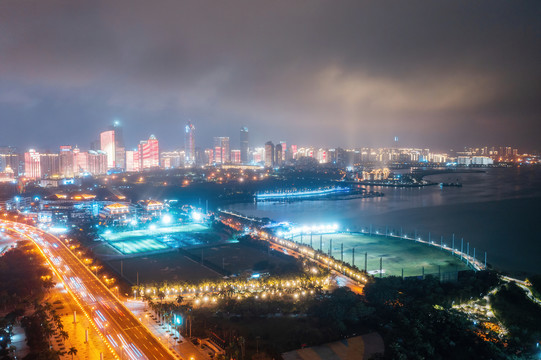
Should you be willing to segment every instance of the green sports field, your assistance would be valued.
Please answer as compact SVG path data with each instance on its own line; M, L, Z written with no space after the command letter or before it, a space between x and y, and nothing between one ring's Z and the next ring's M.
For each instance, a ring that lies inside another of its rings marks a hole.
M329 253L330 244L332 238L332 256L341 261L341 244L343 244L343 260L356 266L360 269L365 269L365 252L367 256L367 272L377 272L380 268L380 257L382 261L383 276L401 275L403 270L405 276L420 276L423 272L427 275L463 270L467 269L466 264L457 257L448 252L435 247L410 240L381 236L372 236L354 233L338 233L334 234L325 234L321 236L323 252ZM312 245L316 250L320 250L320 235L312 235ZM303 244L310 245L310 235L303 235ZM300 242L300 235L293 239ZM355 248L355 257L353 260L353 248Z
M183 224L185 225L163 226L157 226L151 230L150 227L142 229L105 233L101 236L108 244L118 251L125 255L143 254L147 252L151 252L164 250L179 246L180 244L189 245L198 241L191 238L194 233L205 233L210 230L207 226L200 224Z
M164 226L156 226L156 228L152 230L149 228L133 230L118 232L105 233L100 236L105 240L111 242L117 241L134 240L142 238L146 238L174 234L189 232L198 232L207 231L208 227L204 225L200 224L184 224L186 225Z
M109 244L124 255L130 255L140 253L150 252L164 250L168 249L169 247L161 242L154 239L139 239L137 240L120 241L110 242Z

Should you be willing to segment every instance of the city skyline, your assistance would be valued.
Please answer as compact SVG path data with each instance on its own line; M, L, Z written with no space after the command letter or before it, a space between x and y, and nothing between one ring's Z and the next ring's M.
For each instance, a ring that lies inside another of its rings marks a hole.
M307 12L304 6L281 2L261 5L248 3L208 4L201 2L170 3L158 8L150 5L128 6L108 3L89 5L54 2L40 3L3 2L0 18L6 38L1 45L0 104L3 125L0 144L29 148L33 146L55 147L64 142L86 146L88 134L101 132L116 118L124 124L124 139L132 141L155 134L166 148L182 147L185 122L194 121L202 147L211 146L214 135L235 138L241 125L249 127L254 144L286 136L295 143L330 147L389 146L397 135L405 146L421 145L442 150L476 144L508 144L538 151L541 70L537 64L540 4L532 1L515 4L504 2L458 2L447 4L419 2L397 3L392 6L374 3L348 2L342 6L316 1Z

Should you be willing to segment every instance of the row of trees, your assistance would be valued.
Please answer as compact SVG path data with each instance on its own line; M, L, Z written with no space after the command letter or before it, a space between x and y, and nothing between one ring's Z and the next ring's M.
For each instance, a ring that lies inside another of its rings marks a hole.
M45 266L43 257L30 242L18 242L17 247L6 252L0 259L0 306L4 311L8 311L7 315L0 319L0 359L15 359L15 346L10 346L13 328L19 322L25 331L26 339L30 352L25 358L31 360L37 359L50 360L58 359L65 353L74 356L78 349L72 348L66 352L52 351L50 340L53 334L57 334L66 341L68 334L65 330L59 315L50 303L42 303L44 296L54 285L50 269Z
M17 308L30 306L34 302L40 300L45 292L54 286L51 276L51 272L44 264L44 259L31 243L26 243L19 242L17 247L6 252L0 259L0 308L5 311Z

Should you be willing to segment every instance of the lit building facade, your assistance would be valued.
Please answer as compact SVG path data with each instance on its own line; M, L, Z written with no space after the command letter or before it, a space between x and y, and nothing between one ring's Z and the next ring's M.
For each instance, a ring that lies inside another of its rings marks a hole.
M24 154L25 162L25 177L32 179L39 179L41 178L40 155L38 151L37 153L34 149L30 149L29 151Z
M74 176L74 154L73 150L71 146L61 146L59 154L59 166L60 176L66 178L70 178Z
M235 150L231 150L231 163L236 164L241 164L241 150L237 150L233 149Z
M244 126L244 127L241 128L240 133L240 150L241 162L246 165L249 161L248 157L249 145L249 133L248 128Z
M107 168L110 169L115 168L116 164L116 153L115 134L115 130L110 130L100 133L100 146L101 150L107 154Z
M229 146L230 141L229 137L214 137L214 163L219 164L225 164L230 163L230 144Z
M115 159L115 167L121 169L125 169L126 166L125 161L126 161L125 148L123 134L123 128L118 120L113 123L113 126L109 129L114 131L115 151L114 149Z
M194 125L190 122L188 122L185 127L185 165L195 165L195 129Z
M265 166L268 167L273 167L275 163L274 144L270 141L269 141L265 143Z
M139 153L141 168L141 170L147 169L158 168L160 164L159 161L160 160L159 143L155 136L151 135L148 140L140 142L139 147Z

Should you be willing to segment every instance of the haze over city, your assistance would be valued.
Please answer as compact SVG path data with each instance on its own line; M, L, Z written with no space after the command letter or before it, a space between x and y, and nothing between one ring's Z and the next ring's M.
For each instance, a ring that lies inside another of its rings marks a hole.
M497 0L284 1L232 0L225 1L189 0L140 1L0 0L0 360L394 360L398 359L499 360L541 359L541 246L539 227L541 193L541 1Z
M134 143L155 133L166 149L182 148L182 130L188 119L195 123L199 145L210 146L213 136L234 136L243 124L250 128L253 142L261 144L270 139L282 139L302 145L355 147L391 145L394 136L399 136L403 145L446 149L474 145L510 145L537 151L541 111L540 25L540 2L479 1L435 2L415 1L387 3L352 1L341 2L313 1L309 3L233 1L213 3L197 1L166 1L158 5L142 2L122 1L89 4L66 1L29 2L3 1L0 5L0 28L3 35L0 44L0 83L1 144L26 148L33 147L54 148L65 143L88 147L90 134L97 134L116 119L123 121L126 143Z

